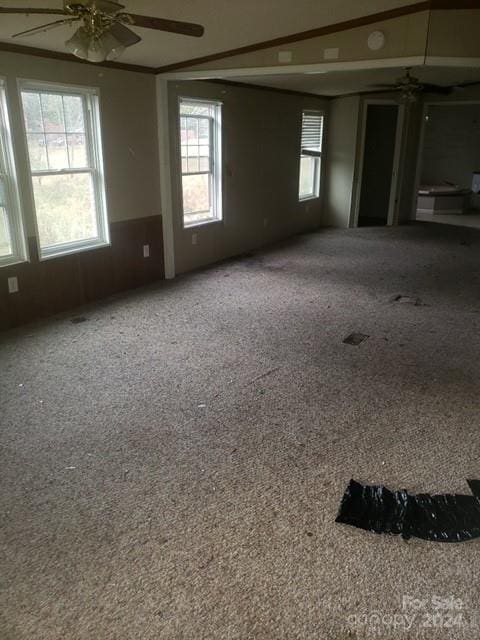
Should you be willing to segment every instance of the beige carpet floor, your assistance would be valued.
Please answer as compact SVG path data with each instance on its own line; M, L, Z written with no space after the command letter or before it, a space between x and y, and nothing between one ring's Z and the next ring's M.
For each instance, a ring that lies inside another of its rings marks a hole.
M469 492L464 479L480 477L480 232L428 224L391 229L329 230L298 237L267 250L0 335L0 542L0 639L5 640L333 640L382 638L471 639L480 637L480 540L450 545L378 535L333 522L349 478L415 492ZM342 344L351 331L370 335L359 347ZM421 299L422 305L391 301L397 293ZM71 323L79 315L87 321Z

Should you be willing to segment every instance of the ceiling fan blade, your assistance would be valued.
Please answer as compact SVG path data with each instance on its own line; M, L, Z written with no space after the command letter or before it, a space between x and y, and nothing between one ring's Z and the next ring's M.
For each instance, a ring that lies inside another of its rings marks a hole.
M37 33L45 32L65 24L71 24L81 18L69 18L67 19L59 20L49 23L17 33L12 35L13 39L14 38L33 35Z
M108 31L110 33L125 47L131 46L141 41L141 37L140 37L130 29L122 24L117 22L112 25Z
M471 82L466 82L453 85L452 89L463 89L480 85L480 81L469 81Z
M448 86L444 86L426 83L421 83L421 90L428 93L434 93L442 95L449 95L452 91L452 87Z
M387 88L381 89L369 88L371 89L364 90L357 92L360 94L371 94L390 93L396 93L399 91L395 88Z
M11 14L20 14L31 15L35 14L42 15L68 15L64 10L56 9L50 9L28 8L16 8L0 7L0 13Z
M393 84L372 84L374 85L369 85L369 88L376 89L389 89L393 90L397 88L397 85Z
M76 1L64 0L64 5L65 11L69 12L74 13L78 7L90 7L94 4L97 9L103 13L112 14L118 13L120 11L125 8L125 6L116 2L113 0L78 0Z
M125 6L112 0L96 0L95 4L98 9L106 13L111 13L113 14L118 12L125 8Z
M130 13L120 15L130 19L131 24L135 26L169 32L196 37L201 37L204 33L204 27L198 24L146 16Z

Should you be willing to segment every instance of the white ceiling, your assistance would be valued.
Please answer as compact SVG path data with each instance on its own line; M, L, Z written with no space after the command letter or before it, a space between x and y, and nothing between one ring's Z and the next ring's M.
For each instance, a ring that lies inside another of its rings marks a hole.
M372 90L374 85L394 82L405 73L402 67L384 68L328 72L320 74L293 74L250 76L229 76L228 80L251 84L255 84L280 89L286 89L327 96L335 96ZM462 82L480 81L480 68L446 67L416 67L412 69L412 74L423 82L445 86L451 86ZM460 99L461 92L459 88L456 92Z
M140 14L201 23L205 28L205 35L201 38L194 38L138 28L134 29L142 38L142 42L128 49L121 57L120 62L158 67L224 51L358 17L414 3L414 0L341 0L219 0L124 0L128 11ZM26 38L12 39L11 34L55 20L55 16L2 15L0 17L0 41L65 52L63 43L72 34L72 27L63 27ZM0 6L62 8L62 0L0 0Z

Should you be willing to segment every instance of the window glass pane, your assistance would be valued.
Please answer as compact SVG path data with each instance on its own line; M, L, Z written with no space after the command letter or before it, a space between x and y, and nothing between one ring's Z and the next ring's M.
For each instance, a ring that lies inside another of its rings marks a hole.
M95 201L92 177L90 173L75 174L32 176L39 234L41 247L46 247L57 244L92 239L98 237L98 229L95 208Z
M0 257L4 257L8 256L12 254L12 248L7 217L6 210L0 203ZM1 182L0 187L1 189Z
M183 192L183 204L184 214L198 213L203 212L210 213L211 209L210 186L210 174L199 174L201 175L183 176L182 180Z
M34 171L48 169L48 162L47 158L45 137L44 134L27 134L27 140L31 169Z
M205 119L199 119L199 144L204 144L208 145L210 142L210 121Z
M199 147L200 163L200 171L210 171L211 167L210 166L210 148L203 145Z
M213 105L207 105L199 103L189 103L181 102L180 109L180 113L183 115L193 115L212 116L213 112Z
M186 127L186 120L183 116L181 119L180 117L180 129L181 143L182 145L186 144L187 140Z
M210 150L209 146L203 145L202 144L199 148L199 155L203 157L207 157L207 159L210 155Z
M63 111L62 95L41 93L41 103L44 129L46 133L59 132L65 132L65 127Z
M49 169L69 169L67 146L65 134L54 134L45 134L47 148L48 166Z
M26 132L43 132L42 114L41 111L40 98L39 94L24 92L22 94L22 98L25 120Z
M27 134L27 139L32 171L55 170L73 168L85 168L89 166L86 135L86 126L84 114L83 98L79 96L42 93L23 92L22 96Z
M65 125L66 131L69 133L85 133L85 125L84 118L83 101L80 96L63 96L63 101Z
M86 168L88 164L86 142L86 138L84 134L67 134L68 154L69 158L70 168Z
M189 157L188 160L188 173L198 173L199 171L199 166L198 157Z
M202 118L198 119L194 118L182 118L185 128L180 130L188 144L181 144L182 166L182 173L196 173L204 171L208 172L211 170L210 155L210 127L209 120Z
M316 158L302 155L300 163L300 178L299 197L305 197L314 195L315 189L315 164Z
M197 144L198 136L198 124L196 118L186 118L186 138L189 145Z
M199 170L202 172L210 172L211 168L210 165L210 161L208 157L201 157L199 163Z

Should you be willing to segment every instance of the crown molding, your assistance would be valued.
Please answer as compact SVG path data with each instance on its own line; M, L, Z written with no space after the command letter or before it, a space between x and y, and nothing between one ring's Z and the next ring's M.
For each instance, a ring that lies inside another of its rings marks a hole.
M41 48L32 47L3 42L0 42L0 52L4 52L28 55L32 56L77 63L98 67L148 74L156 74L156 70L152 67L115 62L92 63L63 52L54 51Z

